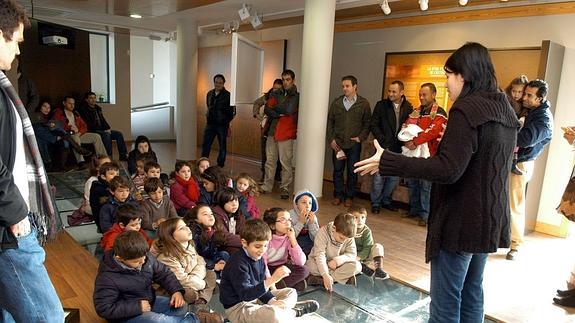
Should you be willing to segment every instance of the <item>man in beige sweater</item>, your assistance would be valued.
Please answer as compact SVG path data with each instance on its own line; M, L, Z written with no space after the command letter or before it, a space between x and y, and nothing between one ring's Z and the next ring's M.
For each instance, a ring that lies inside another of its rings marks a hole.
M353 215L346 213L342 213L337 215L334 221L321 228L315 237L314 244L306 264L310 271L310 275L308 278L308 284L319 286L323 285L328 291L332 290L334 282L345 284L356 285L356 281L355 277L361 270L361 264L356 259L357 255L354 237L356 232L356 224Z

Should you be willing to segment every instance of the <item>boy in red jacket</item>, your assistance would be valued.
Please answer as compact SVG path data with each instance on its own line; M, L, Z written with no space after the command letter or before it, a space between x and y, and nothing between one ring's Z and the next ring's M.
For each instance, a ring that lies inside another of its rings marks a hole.
M137 208L131 204L126 204L118 206L116 215L117 217L117 222L103 236L100 243L105 252L111 250L117 237L122 233L128 231L135 231L140 233L146 240L150 247L153 241L150 239L146 233L141 227L141 222L142 220Z

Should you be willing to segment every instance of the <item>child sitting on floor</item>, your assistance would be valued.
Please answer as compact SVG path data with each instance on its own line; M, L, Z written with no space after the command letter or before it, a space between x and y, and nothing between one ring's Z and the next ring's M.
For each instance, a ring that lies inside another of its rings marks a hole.
M154 243L154 249L158 251L157 260L168 266L176 276L184 288L185 292L184 297L189 304L202 305L206 306L196 306L196 308L209 313L209 309L207 305L211 298L216 284L216 276L213 270L206 270L206 264L202 256L198 255L193 245L192 232L182 219L178 218L173 218L162 222L158 229L158 238Z
M242 246L238 237L230 234L222 228L222 224L217 223L210 207L204 204L200 204L186 214L183 220L190 228L192 232L196 250L205 260L207 269L220 273L224 267L230 256L228 252L224 250L227 241L235 238L234 246ZM226 236L231 236L228 240Z
M90 199L90 194L92 183L98 180L100 167L105 163L110 163L111 159L107 156L100 156L94 160L95 162L94 167L90 171L90 176L87 180L84 185L84 200L82 206L84 206L83 211L88 214L92 216L92 211L89 203Z
M98 180L93 182L90 191L90 195L89 199L90 205L92 212L93 217L96 224L99 232L103 233L100 222L100 211L103 205L107 203L109 198L111 194L109 188L109 184L111 180L115 177L119 175L119 165L113 162L105 163L100 166L99 175Z
M175 180L170 189L170 197L179 215L182 216L189 210L193 208L198 203L200 196L200 188L198 184L191 174L191 167L189 163L185 161L178 161L175 165L175 169L176 173Z
M225 317L232 322L288 322L294 318L317 311L319 304L313 300L297 303L297 293L293 288L269 289L276 283L289 275L290 271L287 267L281 266L275 270L271 276L265 275L268 271L263 258L272 235L269 226L261 220L253 219L247 221L240 234L243 249L231 256L223 271L220 287L220 301L225 309Z
M299 244L306 255L309 255L314 244L314 240L316 235L319 230L319 225L316 213L318 210L318 202L313 193L307 190L303 190L296 193L294 197L293 204L294 208L290 212L292 225Z
M144 189L148 198L141 202L140 208L142 216L142 227L152 238L156 238L156 230L161 223L167 219L178 217L175 207L173 203L168 196L164 195L164 187L162 182L159 178L151 177L144 182Z
M291 220L289 212L282 208L271 208L264 212L263 220L269 225L272 232L272 238L268 246L267 252L264 258L271 273L281 266L286 266L290 271L290 275L276 283L277 288L290 287L294 288L299 292L304 291L307 285L305 280L309 274L309 269L305 267L306 257L296 239L295 232L291 225Z
M127 178L122 176L115 176L110 182L110 191L112 195L108 198L108 202L104 205L100 211L100 225L103 233L107 232L117 221L116 218L116 211L119 206L127 203L136 205L134 199L130 196L131 184Z
M354 237L356 232L356 227L355 218L350 213L341 213L336 216L334 221L321 228L316 236L313 247L306 265L310 271L310 275L307 281L309 285L324 286L326 290L332 291L334 282L342 284L356 285L356 280L355 276L361 271L361 266L360 262L356 260L357 255Z
M188 312L188 308L183 295L184 289L176 277L167 266L159 262L152 256L147 254L149 247L144 237L137 232L128 231L119 235L115 241L113 251L108 252L100 266L95 282L93 298L94 306L97 314L108 321L117 322L168 322L171 317L174 321L196 323L199 319L193 314ZM156 296L152 283L158 283L171 297Z
M347 211L354 216L357 227L355 238L355 242L357 251L357 260L361 262L362 268L362 273L367 276L382 280L390 277L383 269L384 247L380 244L374 242L373 236L370 228L366 225L367 211L364 207L354 206Z
M114 245L114 242L121 233L128 231L135 231L141 233L150 246L152 244L153 240L149 238L145 231L141 229L141 218L137 208L133 205L129 204L119 205L116 212L117 222L103 236L100 242L101 247L104 251L108 251L112 249Z
M249 215L248 218L253 218L258 219L262 216L260 210L256 204L255 198L259 195L258 185L251 176L246 173L240 173L236 179L236 189L246 198L247 204L247 211Z

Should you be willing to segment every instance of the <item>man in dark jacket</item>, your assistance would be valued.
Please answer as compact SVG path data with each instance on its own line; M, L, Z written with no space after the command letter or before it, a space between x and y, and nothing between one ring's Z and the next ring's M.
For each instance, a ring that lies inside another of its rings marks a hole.
M127 161L127 149L122 132L116 130L112 130L105 118L101 107L96 104L96 94L93 92L87 92L85 95L83 100L77 109L78 112L86 123L88 127L88 132L99 134L106 149L108 156L112 157L112 141L115 140L117 144L119 156L119 159L123 161Z
M400 80L395 80L388 86L388 98L377 103L373 112L370 129L375 138L384 149L388 149L393 152L400 153L402 144L397 137L402 125L413 110L413 105L404 97L404 85ZM372 212L378 214L381 207L394 211L398 211L392 204L392 200L391 196L400 178L393 176L383 176L379 174L374 175L371 196Z
M213 77L214 88L208 92L206 97L207 111L207 120L202 147L202 157L209 158L211 147L216 135L218 139L219 151L217 159L217 166L224 167L227 151L226 149L229 126L235 115L235 107L230 105L230 92L226 90L224 86L225 82L225 76L218 74Z
M342 78L342 87L344 94L336 99L332 102L328 113L327 132L327 139L333 151L332 155L333 167L334 196L333 205L339 205L344 201L345 207L351 207L355 192L355 188L357 181L357 174L354 173L354 164L359 161L361 150L361 143L367 139L369 133L371 113L371 109L368 101L357 94L357 79L353 76L349 75ZM347 163L347 185L344 186L344 172Z
M189 313L183 295L185 291L181 284L171 270L148 253L149 247L144 237L138 231L126 231L116 238L113 251L106 254L99 268L95 283L93 298L96 313L110 322L198 322L196 315ZM172 297L156 296L153 283L159 284Z
M519 149L518 153L517 166L524 173L521 175L511 173L509 177L510 189L510 196L509 200L511 215L511 248L506 257L509 260L513 260L517 257L517 253L523 241L525 226L525 210L526 188L533 174L535 160L540 154L544 148L551 140L553 131L553 118L550 109L550 103L545 99L548 91L548 84L542 80L537 79L529 82L526 87L523 97L523 106L529 110L524 125L519 132L517 136L517 145Z
M24 26L30 26L25 10L13 0L0 1L0 70L0 137L2 141L0 145L0 284L1 288L0 307L0 320L11 322L64 322L64 315L61 303L44 266L45 253L37 238L54 237L56 225L55 220L56 214L36 140L28 115L14 88L3 72L9 70L16 55L20 54L19 45L24 39ZM37 222L45 223L44 232L37 232Z

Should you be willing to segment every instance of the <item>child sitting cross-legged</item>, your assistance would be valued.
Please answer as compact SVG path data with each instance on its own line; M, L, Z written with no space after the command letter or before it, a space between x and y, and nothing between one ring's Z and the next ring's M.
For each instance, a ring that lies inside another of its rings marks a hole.
M173 202L178 213L178 215L183 216L186 212L194 207L198 203L200 196L200 187L192 175L191 171L191 167L189 163L185 161L178 161L175 165L175 169L176 173L175 178L176 181L170 186L170 197Z
M159 178L152 177L145 180L144 185L144 189L148 198L141 202L140 208L142 216L142 227L152 238L156 238L156 230L161 223L167 219L178 217L176 210L173 203L168 196L164 195L164 186L162 182Z
M116 210L119 206L127 203L130 204L137 205L134 199L130 196L131 188L131 183L126 177L120 176L115 176L110 182L110 191L112 195L108 198L108 202L101 208L99 216L100 220L100 225L103 233L107 232L117 221L116 218Z
M220 315L215 313L211 313L208 304L213 294L216 283L216 276L213 270L206 270L206 264L202 256L198 255L193 245L192 232L182 219L178 218L172 218L161 223L158 229L158 238L154 243L154 249L157 253L157 260L163 263L169 267L185 289L184 299L190 304L194 304L195 311L202 321L208 319L201 316L211 316L218 321L222 321Z
M258 186L254 179L246 173L240 173L236 178L236 188L246 199L247 206L248 218L253 218L257 219L261 218L261 212L256 203L255 198L259 195L259 191Z
M361 266L360 262L356 260L357 255L355 241L356 226L355 219L350 213L340 213L335 217L334 221L321 228L315 238L314 245L308 259L306 265L310 271L310 275L307 282L309 285L324 286L326 290L332 291L334 282L342 284L356 285L356 280L355 276L361 271Z
M265 211L263 219L270 227L273 233L265 258L270 272L281 266L285 266L289 269L291 273L275 285L279 288L284 287L290 287L294 288L298 291L304 291L307 285L305 280L309 274L309 269L305 267L306 257L296 239L295 232L291 225L291 221L289 212L282 208L272 208Z
M149 245L151 245L153 241L148 236L145 231L141 229L141 217L136 206L130 204L119 205L116 211L117 222L103 236L100 242L100 244L104 251L108 251L112 249L116 238L122 233L128 231L135 231L140 233L145 238Z
M366 223L367 211L364 207L354 206L347 211L354 216L357 227L355 238L355 242L357 250L357 260L361 262L362 268L362 273L367 276L382 280L390 277L383 269L384 248L380 243L375 243L371 230Z
M97 180L93 181L90 189L89 202L94 220L97 226L99 232L104 233L101 227L100 220L100 210L108 201L111 194L109 189L110 181L115 177L119 175L119 165L113 162L106 162L100 166Z
M263 258L272 234L268 225L263 220L253 219L246 222L240 233L243 249L231 256L223 271L220 287L220 301L225 309L225 317L232 322L288 322L293 319L315 311L319 308L319 304L313 300L297 303L297 293L293 288L274 289L274 284L289 275L290 271L286 266L280 266L270 276Z
M192 232L196 250L205 259L207 270L213 270L218 274L223 269L230 256L228 252L224 250L227 240L227 236L231 236L230 239L237 239L236 245L241 246L238 236L231 234L222 228L223 224L217 223L210 207L204 204L199 204L185 215L183 220L190 228Z
M317 199L311 191L303 190L296 193L293 200L294 209L290 210L291 221L298 243L306 255L309 255L314 244L314 240L316 235L320 229L316 213L319 207Z
M95 310L99 316L111 322L198 322L198 318L192 313L188 313L188 307L183 295L184 289L171 270L148 253L148 245L144 237L137 232L128 231L119 235L115 241L113 250L106 254L100 266L95 282L93 298ZM171 297L156 296L152 283L158 283Z

